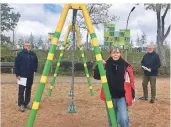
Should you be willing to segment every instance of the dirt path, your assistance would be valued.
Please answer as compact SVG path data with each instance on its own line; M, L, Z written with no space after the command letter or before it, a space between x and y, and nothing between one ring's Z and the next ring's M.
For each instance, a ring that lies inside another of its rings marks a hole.
M68 82L68 77L63 77L60 84L59 81L53 91L52 96L48 97L47 95L49 84L46 85L44 92L39 110L37 114L35 122L34 127L107 127L107 120L105 107L103 102L99 98L99 92L102 85L94 85L99 82L91 81L94 83L93 88L95 92L95 96L90 96L86 80L81 82L81 78L79 84L79 78L76 79L75 90L75 103L77 107L77 113L73 114L67 113L68 105L70 102L70 97L68 97L68 93L70 89L70 82L71 76ZM130 108L129 107L129 112L131 127L169 127L169 121L170 119L169 114L170 112L169 105L170 107L169 96L170 91L169 86L169 78L159 78L157 81L157 100L155 104L150 104L149 101L141 101L137 100L135 104ZM25 127L28 119L29 113L28 109L26 112L22 113L18 111L17 102L17 85L15 85L15 82L9 84L10 80L15 81L15 77L13 80L8 74L9 77L1 75L3 76L1 78L5 77L7 79L0 79L5 82L1 85L1 94L2 98L1 99L2 113L1 115L2 119L1 124L2 122L2 127ZM142 94L141 82L141 78L136 78L136 98L140 97ZM34 83L32 93L32 102L35 95L37 88L37 81L40 79L36 79L36 83Z

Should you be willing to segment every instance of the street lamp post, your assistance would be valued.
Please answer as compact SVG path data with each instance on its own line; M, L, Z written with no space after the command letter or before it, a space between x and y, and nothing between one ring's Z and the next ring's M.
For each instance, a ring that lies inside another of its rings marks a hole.
M135 5L131 10L129 14L127 20L126 29L126 31L128 27L128 23L130 15L134 10L135 9Z
M135 9L135 5L131 10L129 14L127 20L126 29L126 31L128 27L128 23L130 15L134 10ZM126 48L125 55L125 59L127 62L127 50Z

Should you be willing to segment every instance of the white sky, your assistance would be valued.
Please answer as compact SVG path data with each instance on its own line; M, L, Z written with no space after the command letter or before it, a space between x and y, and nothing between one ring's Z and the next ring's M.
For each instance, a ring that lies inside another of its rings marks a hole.
M32 31L33 36L38 37L38 39L41 35L42 37L47 38L47 34L50 32L54 32L59 19L60 13L54 13L45 11L43 7L43 4L10 4L11 7L14 7L17 12L20 12L21 16L20 20L16 29L16 36L15 40L22 36L29 36ZM118 4L113 4L111 8L110 9L109 13L120 17L120 19L116 24L116 30L123 29L125 29L126 25L126 21L129 13L133 6L136 6L135 10L132 12L129 21L128 29L131 29L131 38L134 42L136 39L138 34L139 36L144 32L147 36L147 41L149 42L153 41L154 43L156 40L156 27L157 25L156 16L155 12L149 10L145 10L144 6L143 4L137 5L133 4L135 3L129 4L124 4L120 3ZM63 29L62 34L60 39L63 40L64 35L67 30L69 23L71 23L71 19L72 15L71 11L70 11ZM100 29L95 29L97 37L100 43L103 44L104 41L103 36L103 27L100 27ZM170 23L171 25L170 20L170 11L169 11L165 21L166 26L166 30ZM85 40L86 34L83 33L84 36L83 41ZM12 32L6 33L11 36ZM168 36L167 41L170 41L170 38ZM63 4L60 5L63 7Z

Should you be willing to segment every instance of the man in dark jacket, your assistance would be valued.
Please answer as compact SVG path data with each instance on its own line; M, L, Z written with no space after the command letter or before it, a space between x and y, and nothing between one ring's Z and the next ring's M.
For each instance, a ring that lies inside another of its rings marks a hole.
M142 82L143 88L144 96L138 99L144 100L148 100L148 83L150 80L151 90L151 98L150 103L154 103L156 95L156 77L158 73L158 69L161 65L159 57L157 53L156 53L151 45L147 46L147 52L144 56L141 62L142 68L144 69L143 84Z
M26 86L19 84L18 101L18 106L20 107L20 111L24 112L25 110L25 108L30 108L29 105L30 100L31 96L31 90L33 82L34 74L36 71L37 73L38 61L36 54L31 50L31 48L30 43L25 43L24 48L21 52L20 51L15 59L15 71L17 79L20 80L20 78L27 78L26 85ZM25 90L25 95L24 93Z

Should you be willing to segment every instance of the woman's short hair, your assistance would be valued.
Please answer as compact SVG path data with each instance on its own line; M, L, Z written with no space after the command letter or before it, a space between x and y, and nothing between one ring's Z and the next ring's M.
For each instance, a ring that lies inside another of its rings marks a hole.
M118 52L118 50L121 54L122 50L120 47L115 46L110 48L110 53L114 52Z

